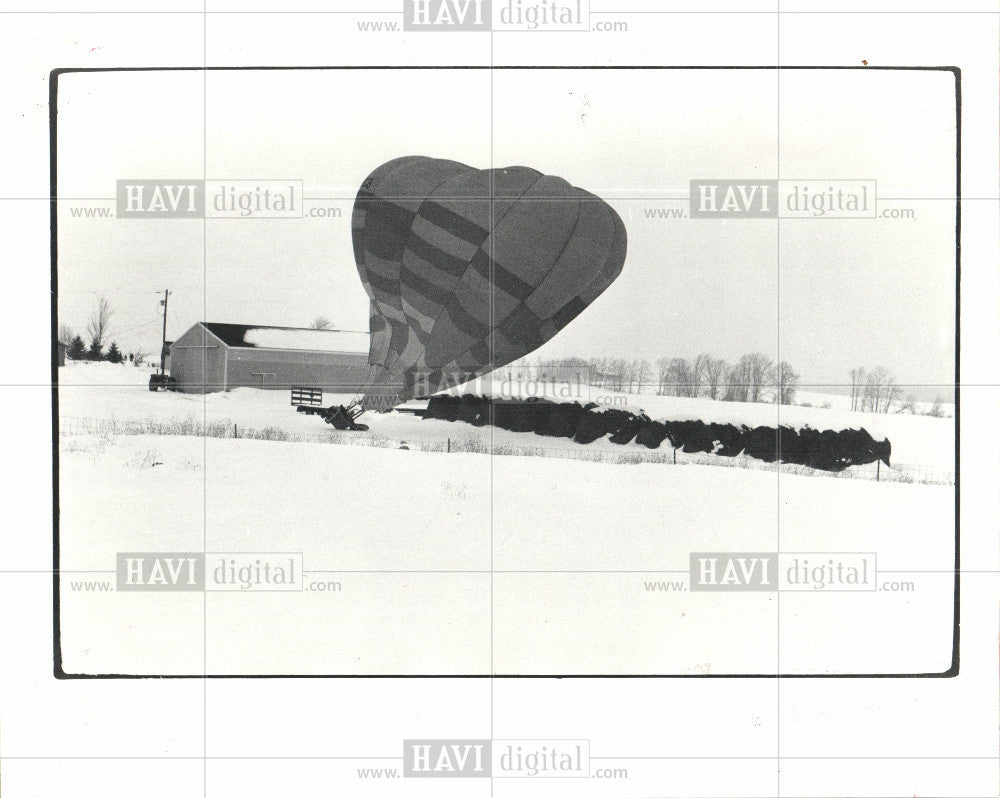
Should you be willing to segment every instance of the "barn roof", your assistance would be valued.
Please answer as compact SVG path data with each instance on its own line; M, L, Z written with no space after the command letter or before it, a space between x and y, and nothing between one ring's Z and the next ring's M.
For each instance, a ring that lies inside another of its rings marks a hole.
M202 322L203 326L230 347L302 350L306 351L347 352L367 353L369 349L369 336L368 332L335 330L319 330L308 328L285 327L208 322Z

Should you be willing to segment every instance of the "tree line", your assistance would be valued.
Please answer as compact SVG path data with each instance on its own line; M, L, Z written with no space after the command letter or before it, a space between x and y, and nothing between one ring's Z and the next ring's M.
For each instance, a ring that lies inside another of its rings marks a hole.
M889 412L919 414L918 404L913 394L902 395L902 390L891 373L884 367L878 366L868 370L864 366L850 370L851 410L862 412L879 413ZM938 418L946 416L940 396L936 396L930 408L923 411L922 414Z
M105 342L110 335L111 321L115 311L107 299L101 296L97 301L86 327L86 339L74 331L69 325L63 324L59 326L57 340L66 347L66 356L74 360L104 361L123 364L126 360L140 366L149 353L140 348L126 354L121 351L113 339L105 352Z
M537 368L574 369L587 372L591 387L625 393L641 393L652 389L658 395L710 399L729 402L795 404L801 377L787 361L776 362L764 353L754 352L742 356L734 363L704 353L692 359L680 357L662 357L652 362L642 358L617 357L567 358L538 361ZM850 409L857 412L878 413L921 413L936 417L946 416L941 398L936 397L931 407L922 409L912 394L903 395L902 388L887 368L877 366L872 368L859 367L850 371Z
M776 363L764 353L756 352L742 356L734 364L704 353L691 360L680 357L662 357L651 363L647 359L622 357L568 358L540 362L539 366L545 368L575 368L588 371L591 386L607 390L629 393L640 393L652 387L658 395L740 402L777 402L783 404L793 404L800 377L790 364L784 361Z

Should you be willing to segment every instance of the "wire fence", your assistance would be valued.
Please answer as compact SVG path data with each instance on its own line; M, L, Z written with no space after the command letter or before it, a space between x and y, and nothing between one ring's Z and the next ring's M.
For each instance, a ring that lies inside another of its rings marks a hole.
M440 453L472 453L517 456L549 457L618 464L640 464L699 465L748 469L833 478L920 484L955 485L954 470L943 466L895 463L890 467L878 462L850 467L838 472L810 468L802 465L776 462L770 463L743 455L728 457L706 453L689 453L668 447L650 451L632 444L611 449L607 446L591 447L578 444L571 446L535 446L491 441L471 436L429 440L416 439L406 440L379 436L371 432L329 430L324 434L302 434L271 426L256 428L243 426L229 420L203 421L191 417L181 420L126 420L69 416L59 416L59 436L85 435L111 438L121 435L187 436L294 442L307 442L389 449L407 449Z

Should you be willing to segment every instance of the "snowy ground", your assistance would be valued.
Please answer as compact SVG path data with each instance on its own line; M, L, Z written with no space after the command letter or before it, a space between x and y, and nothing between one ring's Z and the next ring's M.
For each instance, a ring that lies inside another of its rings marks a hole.
M567 440L420 418L406 413L367 413L362 420L371 428L369 434L338 433L316 417L295 412L287 392L243 388L205 395L147 391L149 371L128 366L83 363L69 365L60 372L60 413L69 429L92 430L96 427L78 419L135 423L193 423L235 430L237 435L268 430L304 439L361 442L366 438L433 449L444 446L449 438L467 448L541 451L558 449L566 456L603 451L616 458L626 453L642 455L644 449L634 444L623 447L601 440L584 448ZM838 430L864 426L876 439L890 438L893 463L930 467L943 473L954 466L954 419L916 415L856 413L847 409L847 397L832 395L807 395L811 404L818 405L828 400L834 408L731 403L677 397L615 393L585 386L569 398L635 412L643 411L654 419L674 420L697 419L708 422L774 426L780 424ZM324 404L347 403L354 397L325 394ZM561 401L557 389L547 395ZM477 387L489 390L489 382ZM494 392L507 393L497 385Z
M63 653L66 671L89 673L201 673L206 664L210 673L488 673L491 661L498 673L769 673L781 664L782 673L940 672L950 661L954 543L954 488L943 485L882 483L690 464L590 462L554 457L498 456L330 444L335 433L316 419L293 412L286 393L243 389L207 397L147 391L145 370L101 364L67 367L61 374L60 500L62 569L114 582L115 552L300 552L305 570L304 591L287 593L128 593L80 587L81 574L64 573L61 593ZM691 593L685 588L690 552L788 552L873 552L886 578L912 583L906 591L787 593ZM888 415L878 429L918 462L951 465L951 421ZM490 436L491 431L393 413L367 416L372 440L432 443L460 434ZM642 396L653 417L741 418L746 423L773 423L775 408ZM176 434L188 424L204 423L271 431L268 441ZM846 411L782 407L819 427L876 426ZM532 447L576 445L496 430L494 441L528 438ZM138 434L162 423L174 434ZM647 586L664 580L682 583L678 590ZM339 590L309 590L336 582Z
M505 673L768 673L775 668L777 604L773 593L710 594L648 591L647 580L685 580L690 551L776 551L808 552L873 551L885 571L940 571L953 557L952 489L782 475L779 506L775 473L696 466L682 468L391 450L306 443L131 435L119 437L72 436L64 441L60 462L63 568L78 571L108 571L118 551L301 552L308 581L338 580L339 593L208 593L206 637L200 594L88 593L71 589L79 574L63 577L63 646L70 672L201 673L203 637L208 640L207 665L214 673L484 673L489 667L491 625L495 668ZM781 594L781 662L783 672L907 672L946 669L950 648L951 579L940 573L914 573L914 591L902 593Z

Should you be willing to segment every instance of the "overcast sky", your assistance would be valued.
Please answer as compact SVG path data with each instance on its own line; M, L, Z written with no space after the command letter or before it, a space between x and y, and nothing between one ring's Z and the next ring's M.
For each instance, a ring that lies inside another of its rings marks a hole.
M113 335L122 347L158 348L160 325L157 291L172 289L167 338L175 338L198 320L303 326L321 314L343 329L367 330L368 303L354 265L350 233L351 206L360 181L382 162L408 153L450 158L477 167L524 165L562 177L609 200L629 230L629 253L622 276L539 355L694 356L702 351L731 359L755 349L790 362L808 383L844 383L852 366L886 365L902 383L948 383L954 380L954 214L955 148L953 75L943 72L782 71L775 71L709 70L334 70L211 72L117 73L63 75L59 94L59 319L82 332L95 297L104 293L114 306ZM303 180L309 207L340 208L340 218L154 221L72 218L71 207L113 207L116 178L200 178ZM649 219L649 208L685 208L690 179L773 178L877 180L881 208L913 208L914 219L727 220Z

